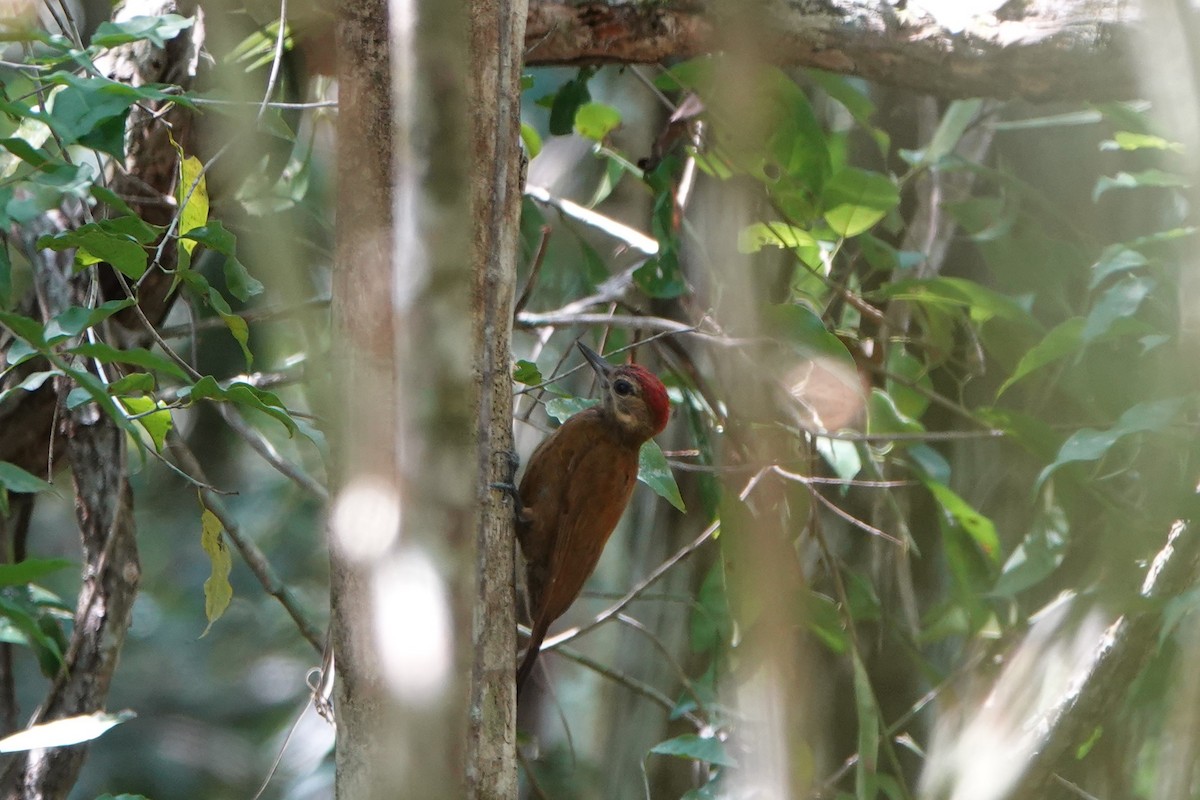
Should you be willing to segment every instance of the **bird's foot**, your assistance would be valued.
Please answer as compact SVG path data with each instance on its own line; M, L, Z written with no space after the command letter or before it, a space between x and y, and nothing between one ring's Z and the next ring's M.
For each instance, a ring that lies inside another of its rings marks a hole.
M519 458L514 450L504 450L496 454L505 460L500 469L507 479L490 483L488 487L504 492L512 499L517 509L522 507L521 501L515 481L515 477L519 464Z

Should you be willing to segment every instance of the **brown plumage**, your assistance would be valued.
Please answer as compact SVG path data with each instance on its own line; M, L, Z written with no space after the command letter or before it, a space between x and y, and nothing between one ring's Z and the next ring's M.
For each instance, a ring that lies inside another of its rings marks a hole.
M665 387L653 373L638 365L613 366L581 343L579 348L598 375L602 396L601 404L573 415L533 452L518 491L521 505L516 531L526 561L532 632L528 648L517 674L518 694L531 671L550 624L572 604L595 567L607 541L627 505L637 477L640 446L664 428L670 411Z

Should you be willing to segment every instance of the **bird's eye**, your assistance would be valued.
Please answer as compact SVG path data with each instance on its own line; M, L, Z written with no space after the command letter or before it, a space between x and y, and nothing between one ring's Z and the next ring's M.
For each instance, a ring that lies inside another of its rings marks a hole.
M622 379L618 379L613 386L615 393L621 396L626 396L631 394L635 391L632 385L629 381Z

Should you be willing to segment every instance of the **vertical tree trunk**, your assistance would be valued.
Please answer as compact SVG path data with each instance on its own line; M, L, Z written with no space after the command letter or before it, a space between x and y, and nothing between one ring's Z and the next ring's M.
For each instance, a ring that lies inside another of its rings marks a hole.
M478 471L476 489L479 506L476 551L477 602L474 619L474 646L467 781L470 798L512 798L516 796L514 655L516 647L513 593L514 563L513 506L507 495L492 488L495 483L512 482L512 395L509 369L512 315L523 165L519 141L520 79L527 0L472 0L470 31L472 134L471 139L474 294L473 300L474 344L480 392L476 424Z
M439 0L364 0L340 5L338 23L340 115L337 267L334 280L340 484L331 519L332 638L340 681L338 693L337 795L342 798L461 797L464 771L470 612L473 595L473 527L472 412L475 402L468 326L470 265L463 228L470 225L466 195L465 22L461 4Z

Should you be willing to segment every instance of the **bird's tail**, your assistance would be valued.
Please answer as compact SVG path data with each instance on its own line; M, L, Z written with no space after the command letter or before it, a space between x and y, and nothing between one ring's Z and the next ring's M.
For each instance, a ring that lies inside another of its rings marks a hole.
M519 702L523 687L531 672L539 654L541 646L548 629L548 623L538 621L533 626L530 640L524 657L517 671L516 680L517 698Z

